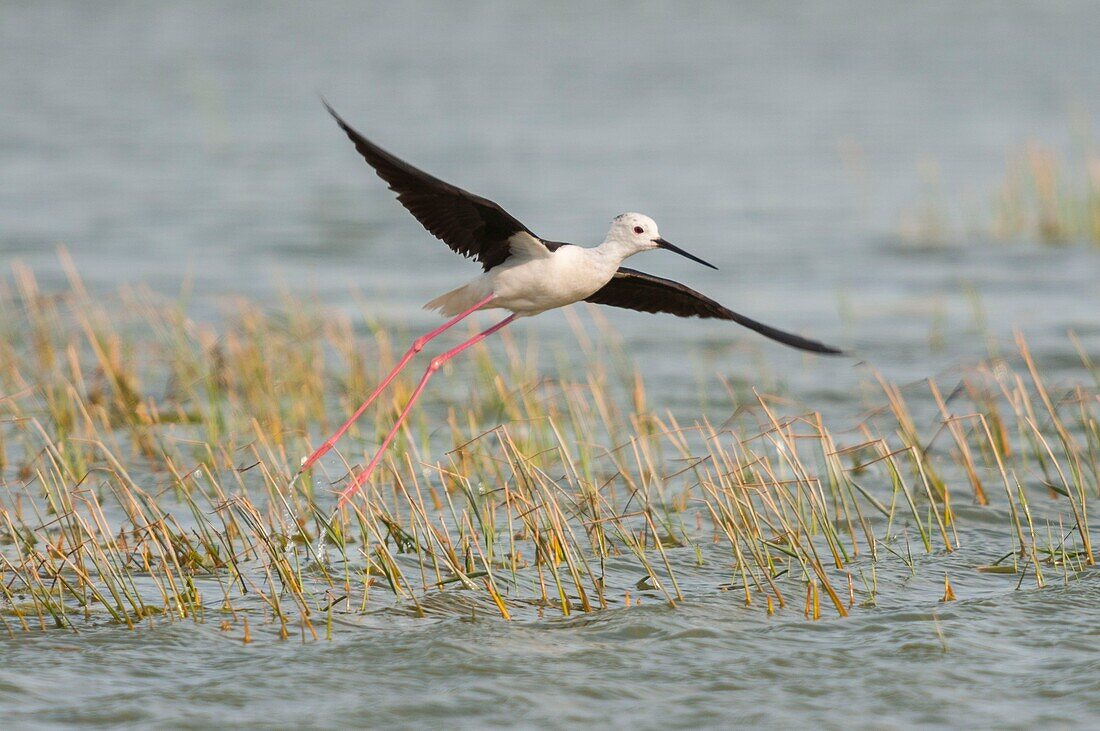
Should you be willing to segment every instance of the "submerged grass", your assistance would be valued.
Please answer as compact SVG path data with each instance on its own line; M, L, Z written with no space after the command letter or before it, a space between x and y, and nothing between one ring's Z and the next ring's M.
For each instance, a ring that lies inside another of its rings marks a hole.
M1019 586L1069 582L1094 563L1088 511L1100 488L1100 406L1094 382L1048 387L1021 336L1014 359L977 365L952 384L925 383L917 395L875 376L877 395L861 421L832 432L821 413L791 411L788 402L757 393L712 406L723 422L651 411L644 383L598 318L574 321L586 368L561 367L557 376L540 375L538 344L506 332L495 353L481 346L446 385L450 395L414 413L382 468L348 507L333 513L334 493L375 445L416 382L412 368L341 443L342 456L322 460L306 479L287 489L299 462L394 362L390 332L289 299L273 311L238 301L217 325L194 322L180 305L134 288L107 299L90 297L71 268L68 291L43 294L30 271L17 267L0 291L0 632L85 627L105 621L129 627L164 620L210 622L248 642L261 632L312 640L379 615L534 617L592 612L656 602L672 605L719 593L762 612L841 617L874 604L886 571L921 572L920 556L947 556L962 544L967 520L987 526L996 559L971 569L1014 575ZM956 599L951 578L934 565L926 569L944 601ZM912 399L935 408L929 420L913 417ZM1095 372L1083 355L1082 374Z

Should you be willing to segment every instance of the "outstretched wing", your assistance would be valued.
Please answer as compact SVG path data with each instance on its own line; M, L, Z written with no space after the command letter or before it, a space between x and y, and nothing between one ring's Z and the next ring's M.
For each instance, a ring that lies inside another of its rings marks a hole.
M837 355L844 354L839 349L774 328L732 311L686 286L674 281L627 268L619 268L613 278L602 288L585 300L590 302L650 313L667 313L682 317L712 318L732 321L757 332L764 336L794 348L822 354Z
M398 199L430 233L448 245L453 251L477 260L486 271L501 263L509 256L513 237L518 237L524 246L533 246L542 241L525 226L494 202L447 183L407 163L366 139L339 116L327 103L325 107L354 144L358 151L397 195Z

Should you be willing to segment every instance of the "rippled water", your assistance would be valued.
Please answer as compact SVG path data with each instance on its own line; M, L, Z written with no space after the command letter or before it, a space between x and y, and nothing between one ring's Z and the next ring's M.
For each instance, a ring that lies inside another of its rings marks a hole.
M63 281L54 247L67 246L93 290L140 282L166 292L187 291L195 315L214 318L223 299L239 293L270 302L285 289L415 328L434 321L418 305L477 271L427 237L358 160L316 101L320 91L353 123L432 172L496 200L547 238L597 243L613 214L638 209L657 218L664 236L719 266L717 273L659 253L635 265L682 280L759 319L852 347L893 380L910 381L969 362L1020 327L1053 378L1080 378L1065 331L1073 329L1094 356L1100 346L1100 254L1086 246L1044 247L1028 240L1002 245L972 237L940 246L914 246L899 239L898 217L922 197L921 160L935 161L949 208L986 207L1004 176L1006 154L1033 136L1073 151L1074 119L1100 113L1100 14L1091 3L840 3L695 6L558 3L543 9L491 3L372 7L321 3L274 9L259 4L0 4L0 255L30 263L48 288ZM817 623L745 609L723 595L698 591L674 611L656 604L584 617L504 623L478 617L417 620L383 613L336 632L332 643L258 641L245 647L209 626L185 622L132 632L110 626L1 639L0 701L8 725L396 725L828 726L833 727L1089 725L1100 709L1095 642L1096 578L1040 591L1015 590L1015 578L952 571L959 602L943 606L936 573L882 591L878 607ZM846 362L807 361L725 325L608 313L646 370L652 399L684 408L714 373L754 378L729 363L756 364L773 386L840 418L862 410L858 373ZM980 531L968 536L944 566L974 567L991 560ZM522 324L551 340L572 337L558 313Z

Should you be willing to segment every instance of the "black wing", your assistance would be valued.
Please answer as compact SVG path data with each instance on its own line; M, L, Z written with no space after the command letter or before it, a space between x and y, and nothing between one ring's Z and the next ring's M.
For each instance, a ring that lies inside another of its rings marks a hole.
M486 271L503 262L510 254L508 239L516 233L525 232L538 239L529 229L494 202L447 183L418 169L367 140L339 116L327 103L322 103L354 144L358 151L397 195L398 199L428 231L458 253L476 259Z
M619 268L612 280L585 301L650 313L667 313L682 317L714 318L733 321L778 342L799 349L822 354L841 355L843 351L824 344L773 328L732 311L688 287L677 282L627 268Z

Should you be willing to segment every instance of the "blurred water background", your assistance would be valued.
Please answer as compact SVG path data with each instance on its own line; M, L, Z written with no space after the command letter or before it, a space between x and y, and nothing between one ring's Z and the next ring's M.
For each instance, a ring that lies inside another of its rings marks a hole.
M1052 247L1024 235L1002 243L964 225L958 235L906 235L905 219L931 197L950 215L983 219L1004 180L1008 155L1037 138L1072 157L1086 148L1089 124L1100 111L1100 13L1091 2L886 3L847 1L807 3L336 3L0 3L0 263L26 262L47 289L66 287L56 248L65 246L94 292L140 282L167 294L183 293L196 318L213 318L234 295L273 303L284 291L417 330L437 321L419 305L478 272L422 231L354 152L318 103L322 93L349 121L389 149L445 179L492 198L545 238L597 244L614 214L633 209L655 217L665 237L720 267L713 272L668 254L649 254L630 265L680 280L753 317L854 349L891 379L908 382L976 360L1019 328L1054 378L1078 362L1066 333L1074 330L1094 355L1100 342L1100 251L1082 241ZM0 702L11 725L333 726L578 725L850 727L1087 725L1100 710L1095 651L1095 580L1033 594L986 587L976 578L973 599L931 615L900 601L840 622L770 621L719 596L674 611L658 608L536 623L399 620L340 634L334 643L242 645L189 623L136 633L105 626L76 637L59 633L3 639ZM849 362L809 360L721 323L607 312L663 405L690 404L716 370L733 376L724 356L744 351L799 402L841 414L859 411L858 373ZM561 313L522 323L546 342L573 338Z

